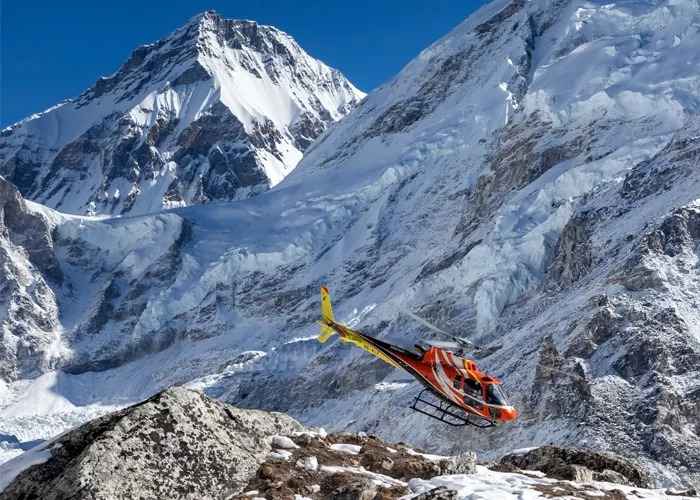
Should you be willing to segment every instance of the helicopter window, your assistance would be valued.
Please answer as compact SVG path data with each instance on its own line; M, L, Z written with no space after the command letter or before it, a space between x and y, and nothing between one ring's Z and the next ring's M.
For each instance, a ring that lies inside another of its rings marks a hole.
M481 387L479 383L470 378L466 378L464 386L464 390L465 394L469 395L480 400L481 400L482 396Z
M454 388L459 389L463 388L462 387L462 383L463 379L462 375L458 374L454 377L453 384Z
M497 384L489 384L487 387L487 402L490 404L501 405L505 406L507 404L505 396Z

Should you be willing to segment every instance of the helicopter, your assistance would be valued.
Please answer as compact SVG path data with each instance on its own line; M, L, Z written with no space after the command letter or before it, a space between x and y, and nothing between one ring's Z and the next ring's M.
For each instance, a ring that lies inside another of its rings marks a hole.
M342 342L353 344L393 367L405 370L424 386L411 405L411 409L449 425L458 427L470 425L481 428L487 428L515 421L520 414L508 401L501 387L501 381L479 369L475 362L461 355L464 348L469 346L470 342L458 337L450 336L456 341L457 349L451 348L451 344L432 343L428 346L416 345L418 353L377 339L337 322L334 317L328 288L321 286L321 313L319 342L324 343L337 333Z

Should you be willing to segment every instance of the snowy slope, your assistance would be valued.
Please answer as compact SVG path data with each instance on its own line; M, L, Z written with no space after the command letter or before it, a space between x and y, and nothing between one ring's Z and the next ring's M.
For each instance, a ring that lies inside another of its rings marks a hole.
M508 473L491 471L478 465L476 474L466 474L439 476L430 480L414 479L407 483L413 494L406 498L412 498L440 487L457 492L455 499L465 500L476 498L487 500L543 499L558 496L573 498L585 498L658 499L670 498L664 489L651 490L601 482L579 485L549 479L536 473L530 474Z
M374 432L441 452L473 448L487 458L514 448L550 443L610 449L642 459L660 483L698 482L700 440L696 414L700 396L700 349L696 247L700 241L698 143L700 8L692 0L604 2L576 0L494 1L425 51L308 149L298 168L274 189L248 200L183 208L155 216L106 220L57 217L55 251L66 278L53 288L60 311L62 350L41 347L17 376L6 378L0 431L32 439L45 437L84 412L134 401L172 383L188 382L216 396L246 406L285 410L309 423ZM319 284L330 286L337 316L368 333L408 346L433 334L401 313L409 309L449 330L468 336L483 348L474 354L481 366L501 377L522 417L516 424L483 432L448 429L406 409L419 386L409 378L345 346L315 342ZM38 405L47 396L62 398L60 411Z
M305 149L329 124L343 116L364 96L337 71L308 55L289 35L275 28L250 21L227 20L210 11L197 16L163 40L137 48L126 63L113 75L101 78L77 99L68 101L3 130L0 139L0 173L15 183L26 197L71 214L144 214L171 207L216 200L229 200L252 196L280 182L296 165Z

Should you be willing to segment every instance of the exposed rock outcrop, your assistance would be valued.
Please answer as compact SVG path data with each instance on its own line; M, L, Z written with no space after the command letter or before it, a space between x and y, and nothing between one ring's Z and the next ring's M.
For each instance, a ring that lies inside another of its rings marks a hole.
M63 275L57 258L54 252L53 244L52 227L48 220L41 214L28 208L26 203L14 185L0 176L0 236L8 239L14 246L24 248L28 258L37 269L48 278L58 283L62 281Z
M42 214L29 208L15 187L5 179L0 176L0 309L0 378L5 380L34 375L47 368L46 350L55 340L56 331L59 323L56 299L51 287L62 285L63 273L55 253L52 223Z
M563 287L570 286L576 282L588 272L592 266L592 252L590 240L590 231L587 226L589 214L580 214L571 219L563 229L556 246L553 260L548 270L547 280L550 284Z
M227 498L241 490L271 449L271 436L279 434L288 434L301 430L302 426L287 415L233 408L187 389L175 388L161 393L142 403L92 421L43 445L48 454L44 461L22 471L0 495L0 499L35 498L54 500L69 498L94 499L168 498ZM11 462L0 467L0 475L10 470Z
M641 467L633 461L610 453L600 453L578 449L569 449L552 446L542 446L525 452L509 454L502 457L495 469L508 470L512 467L521 470L535 470L543 472L552 478L584 482L594 480L625 484L646 488L651 487L651 480Z

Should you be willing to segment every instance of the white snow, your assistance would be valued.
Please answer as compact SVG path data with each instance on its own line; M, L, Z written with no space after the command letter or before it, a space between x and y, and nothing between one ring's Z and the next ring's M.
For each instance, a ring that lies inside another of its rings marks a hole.
M360 453L362 447L358 445L341 443L335 443L330 446L331 449L337 451L354 455L356 455Z
M574 488L591 496L602 496L614 490L620 492L630 499L664 499L668 498L664 490L649 490L616 484L599 482L579 483L563 481L523 474L494 472L482 466L478 466L475 474L449 475L436 477L429 480L417 479L412 479L407 483L412 494L404 498L408 499L441 486L457 491L457 498L461 500L473 499L486 500L519 500L552 498L550 495L538 488L556 487L560 485ZM580 498L574 493L562 498Z
M278 449L280 450L273 450L269 455L270 458L282 460L287 460L292 457L292 453L290 451L282 449Z
M301 460L297 461L296 466L303 469L314 472L314 471L318 470L319 466L317 457L313 456L304 457L303 461Z
M405 450L409 455L420 456L429 460L434 461L438 461L447 459L450 457L440 455L430 454L419 452L416 451L410 448L406 448Z
M537 449L537 447L524 447L526 448L521 448L513 450L513 451L509 453L512 455L524 455L533 450Z
M376 485L385 487L400 486L406 486L406 483L388 476L372 472L367 470L362 467L342 466L332 466L322 465L320 469L323 472L331 474L336 473L349 473L354 474L368 478Z
M46 462L52 455L51 451L52 443L50 442L38 446L0 465L0 493L22 472L32 466Z
M275 151L253 147L253 153L273 186L293 170L302 157L302 152L295 143L291 131L306 114L319 118L324 115L335 121L340 119L352 105L364 97L364 93L353 86L337 71L310 56L287 34L269 26L257 25L262 47L244 44L239 49L223 42L211 16L205 15L189 21L198 25L197 31L182 44L186 29L178 29L162 40L159 48L152 44L144 64L161 57L159 64L148 70L136 67L147 84L136 84L141 78L114 73L117 86L98 96L87 93L28 118L12 126L13 135L0 141L6 152L32 150L32 159L43 166L37 175L51 188L51 180L60 176L47 168L62 149L92 128L103 127L112 131L115 138L135 138L141 143L160 121L176 120L177 126L164 143L149 148L156 156L168 160L177 149L177 136L219 102L228 108L249 134L270 121L279 140ZM93 215L98 209L105 213L121 213L127 202L126 192L132 194L136 199L128 210L130 215L152 213L178 205L196 202L194 190L181 202L164 201L164 196L176 176L176 169L166 168L149 179L129 180L120 177L106 186L101 156L85 158L87 171L78 182L71 183L70 189L45 189L36 194L37 201L69 213ZM199 64L212 78L174 86L173 82L195 64ZM128 117L132 121L128 133L112 120L117 115ZM240 197L251 194L241 190ZM194 179L198 172L189 172ZM281 45L288 53L278 50Z

